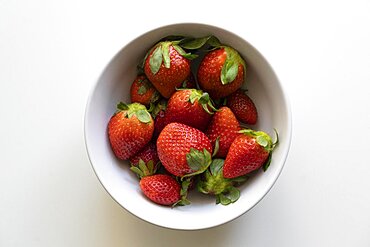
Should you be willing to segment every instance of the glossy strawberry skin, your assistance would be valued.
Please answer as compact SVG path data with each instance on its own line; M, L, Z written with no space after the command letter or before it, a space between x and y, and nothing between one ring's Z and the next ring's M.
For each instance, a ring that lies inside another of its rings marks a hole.
M150 103L154 103L159 97L159 93L149 81L146 77L145 75L140 75L135 78L135 79L132 84L130 90L131 102L135 102L140 103L146 106L150 106Z
M156 139L157 139L159 135L165 126L169 123L170 123L170 119L167 117L166 112L165 110L161 110L157 115L154 121L154 129L153 138Z
M205 130L209 123L212 117L212 115L206 112L201 105L197 99L192 104L189 99L192 90L186 90L180 90L174 93L168 101L168 105L166 110L166 114L167 122L177 122L182 123L201 130Z
M182 177L187 174L194 172L189 166L186 159L186 154L189 153L191 148L193 148L201 151L205 148L209 153L212 153L212 147L211 143L209 139L204 133L197 129L180 123L170 123L163 129L159 136L157 140L157 150L160 160L167 171L176 176Z
M227 107L221 107L214 115L205 133L209 138L214 148L217 137L219 140L219 149L215 157L225 158L232 143L237 136L240 135L238 132L241 128L240 129L239 123L232 111Z
M258 114L257 109L252 99L241 90L237 90L237 91L230 95L227 99L227 105L233 112L239 121L240 121L247 124L253 125L257 123L258 118Z
M212 99L216 100L227 96L239 89L244 81L244 67L240 64L238 67L238 73L235 79L231 83L223 85L220 78L221 71L224 64L226 60L227 56L226 52L224 48L220 48L212 51L207 54L203 59L198 69L197 77L200 87L205 91L209 93Z
M223 174L225 178L233 178L237 177L242 176L260 168L265 162L269 156L269 152L264 148L257 143L256 139L246 135L241 134L235 139L231 145L228 153L224 163Z
M151 140L154 129L154 123L152 119L150 123L144 123L140 121L135 115L130 118L126 117L127 111L120 111L113 116L110 120L108 124L108 135L111 146L114 153L118 158L123 160L128 159L134 155L139 151Z
M155 175L143 177L140 181L140 187L145 196L149 198L152 201L158 204L163 205L172 205L181 199L180 192L181 188L177 181L172 177L168 175L160 174Z
M190 73L186 80L184 81L183 82L181 86L181 88L196 88L196 84L195 79L193 73Z
M153 161L154 166L155 165L159 162L159 158L157 152L156 145L153 143L151 142L146 145L146 146L133 156L129 159L131 164L135 166L137 166L139 162L140 159L144 161L144 163L148 163L149 161Z
M152 83L160 93L162 96L168 99L175 92L176 88L180 88L183 81L189 76L190 72L190 61L182 56L174 49L172 45L169 46L170 64L170 68L166 68L162 62L161 66L159 70L156 74L153 74L150 68L150 64L149 62L154 50L154 48L146 59L144 66L144 71L147 77Z

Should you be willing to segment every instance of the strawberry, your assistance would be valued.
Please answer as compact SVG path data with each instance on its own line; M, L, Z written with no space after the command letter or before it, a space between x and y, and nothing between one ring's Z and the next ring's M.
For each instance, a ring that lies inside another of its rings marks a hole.
M183 177L187 177L202 173L210 164L211 160L212 146L209 139L204 133L197 129L180 123L169 123L161 132L157 140L157 150L160 160L167 171L176 176Z
M213 105L209 97L208 93L203 93L203 91L194 89L182 89L175 92L171 97L168 102L166 112L166 116L170 122L177 122L182 123L201 130L205 130L209 123L212 117L213 112L209 110L216 110Z
M170 123L170 122L167 116L166 117L166 112L163 110L162 109L156 117L155 120L155 127L153 137L155 139L157 139L160 133L167 124Z
M246 95L245 91L239 89L228 97L227 100L227 105L233 112L239 121L240 121L244 123L252 125L256 124L258 117L258 115L256 107L254 103L251 98Z
M189 89L196 88L196 84L194 76L192 72L191 72L187 78L182 82L181 87L182 88L187 88Z
M271 162L272 152L278 142L278 135L275 144L269 135L264 132L260 131L254 131L249 129L245 129L240 131L242 134L235 138L235 139L231 145L225 161L223 170L223 174L225 178L233 178L237 177L242 176L251 172L258 169L263 166L264 171L266 171Z
M149 142L144 148L140 150L137 154L133 156L129 159L131 166L131 170L138 175L139 178L146 176L155 174L160 165L158 156L156 146L153 142Z
M163 97L168 98L175 92L176 88L179 88L185 79L187 79L190 73L190 59L196 58L194 54L186 53L179 45L180 41L163 41L156 44L149 52L144 60L144 71L147 77L152 83L160 93Z
M151 140L154 129L154 123L152 118L145 106L139 103L128 104L120 103L117 106L118 110L111 118L108 124L108 135L112 150L117 157L121 159L127 159L133 156L145 146Z
M170 122L167 116L166 115L167 101L163 99L162 98L154 107L154 108L151 112L152 116L154 119L154 129L153 138L155 141L158 137L160 133L167 124L170 123Z
M230 179L224 178L223 173L224 159L214 159L208 169L201 175L201 179L198 181L197 186L198 191L205 194L214 195L216 198L216 204L220 203L223 205L228 205L238 200L240 196L240 192L235 186L245 181L248 177L241 177Z
M165 205L172 205L178 202L181 198L181 187L179 183L172 177L168 175L160 174L148 176L143 177L140 181L140 187L145 196L149 198L152 201L158 204Z
M206 54L199 66L197 75L198 81L200 88L209 93L212 99L216 100L227 96L239 89L244 81L246 66L245 62L236 50L228 46L219 46L217 49L213 50Z
M216 142L218 139L218 150L215 156L225 158L230 147L235 138L239 135L240 128L239 123L233 113L228 107L224 106L219 109L214 115L205 133L209 138L211 142L214 147L217 145Z
M131 86L130 91L131 98L131 102L135 102L140 103L146 106L148 106L152 103L156 102L159 98L159 93L153 86L146 77L145 75L140 75L136 77Z
M134 166L138 166L140 160L141 160L145 163L152 161L155 166L159 161L159 160L155 143L149 142L146 146L133 156L129 158L130 163Z

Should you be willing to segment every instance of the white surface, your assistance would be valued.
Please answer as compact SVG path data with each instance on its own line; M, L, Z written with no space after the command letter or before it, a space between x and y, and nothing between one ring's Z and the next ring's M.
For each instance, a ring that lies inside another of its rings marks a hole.
M171 229L188 230L198 230L217 226L230 221L248 211L260 201L272 187L281 172L286 160L291 140L291 112L283 91L276 75L268 63L255 48L236 35L222 29L207 25L197 24L176 24L162 27L148 32L133 40L118 53L109 63L93 88L89 97L85 118L85 127L86 145L90 161L100 181L109 194L121 205L131 213L148 222ZM109 121L116 108L116 104L121 101L130 102L130 87L136 76L137 71L136 66L154 43L164 37L175 34L187 36L202 37L212 34L216 36L223 42L230 45L246 58L248 69L247 85L249 94L254 101L259 112L259 122L254 128L268 132L275 139L272 129L277 128L279 134L279 144L274 150L270 167L266 172L260 170L258 174L240 187L242 194L238 202L226 207L215 206L215 198L210 196L202 196L195 192L190 192L188 198L192 203L188 206L171 209L159 206L149 201L140 191L137 178L129 169L129 162L117 159L112 152L107 135L106 129Z
M152 2L143 10L144 2L136 1L128 5L122 1L18 1L0 0L0 112L1 116L0 141L0 246L174 246L251 246L370 246L370 240L370 163L367 159L370 135L370 47L370 1L323 1L300 3L293 1L254 1L221 14L226 7L199 1L188 1L174 11L170 2ZM234 221L213 229L192 232L168 230L145 223L123 210L107 194L97 180L89 164L83 141L83 115L88 92L108 60L126 43L144 31L169 23L190 21L203 22L225 27L239 34L256 46L272 64L289 95L293 114L293 139L290 154L282 174L272 191L251 211Z

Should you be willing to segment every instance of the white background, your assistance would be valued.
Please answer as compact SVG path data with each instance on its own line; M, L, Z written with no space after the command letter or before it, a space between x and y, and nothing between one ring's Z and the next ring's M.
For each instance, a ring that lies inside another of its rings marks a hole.
M239 4L228 1L147 1L70 1L41 0L29 1L0 0L0 240L0 246L176 246L275 246L370 246L370 86L370 1L250 1ZM290 99L293 116L293 136L291 150L282 174L270 193L251 211L230 223L212 229L197 231L178 231L165 229L143 222L124 210L112 200L97 180L89 163L84 145L83 128L84 109L89 91L108 61L128 42L144 32L160 26L178 22L200 22L225 28L242 36L258 49L271 63L279 77Z

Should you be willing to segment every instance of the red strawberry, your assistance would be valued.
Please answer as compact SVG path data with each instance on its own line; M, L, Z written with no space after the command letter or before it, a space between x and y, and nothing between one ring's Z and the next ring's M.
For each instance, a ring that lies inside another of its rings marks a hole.
M141 160L145 163L147 163L150 161L152 161L155 166L159 161L159 160L155 143L150 142L142 149L136 154L133 156L129 158L130 163L135 166L138 166L139 162L139 160Z
M166 116L166 113L163 109L162 112L161 110L157 116L156 115L155 122L155 128L153 136L155 140L156 139L157 139L160 133L167 124L171 122L169 120Z
M155 141L158 137L160 133L167 124L171 122L169 120L166 116L167 101L163 99L162 99L155 105L153 110L151 112L152 116L154 119L154 129L153 138Z
M209 52L203 59L199 67L197 76L199 85L204 91L208 92L212 99L216 100L227 96L239 89L243 82L244 82L245 70L246 67L245 62L236 50L230 47L226 46L221 46L217 49Z
M239 89L228 97L227 100L227 105L233 112L237 118L239 120L244 123L252 125L256 124L258 117L258 115L256 107L254 103L251 98L246 95L244 91Z
M135 102L140 103L146 106L149 106L151 102L152 103L153 103L158 100L159 96L159 93L153 86L146 77L145 75L140 75L136 77L136 78L133 82L130 89L131 101L131 102Z
M168 175L160 174L155 174L157 175L147 176L143 177L140 181L140 187L145 196L149 198L152 201L158 204L165 205L172 205L178 202L181 198L180 191L181 193L181 187L176 180L172 177Z
M240 128L239 123L236 118L232 111L227 107L221 107L214 115L205 133L209 138L213 146L215 147L216 140L218 139L219 148L215 156L225 158L230 147L235 138L239 135Z
M136 173L139 178L155 174L160 166L159 159L157 152L156 145L151 142L148 144L134 156L129 159L131 164L131 168L130 169L135 173Z
M192 88L196 88L196 84L194 76L192 72L191 72L188 77L188 78L185 79L181 85L181 88L186 88L190 89Z
M164 41L156 44L149 52L144 62L144 72L148 78L160 93L163 97L168 98L175 92L176 88L179 88L185 79L187 79L190 73L190 60L196 56L185 52L180 46L178 41Z
M269 135L261 131L255 131L248 129L246 129L239 132L243 133L235 139L231 145L225 161L223 170L223 174L225 178L233 178L237 177L242 176L251 172L258 169L263 166L264 170L266 170L271 162L271 158L272 152L278 142L278 140L274 143Z
M209 139L204 133L197 129L180 123L170 123L161 132L157 140L157 149L158 155L163 166L172 174L179 177L190 176L201 173L210 165L211 160L212 146Z
M216 110L212 104L208 94L200 90L192 89L183 89L185 90L180 90L174 93L169 100L166 111L166 116L170 122L177 122L182 123L201 130L205 130L209 123L211 119L213 113L209 110Z
M138 103L134 103L127 105L120 102L117 106L118 110L115 115L112 116L108 124L108 135L112 150L117 157L121 159L127 159L134 155L139 151L151 140L154 129L154 124L153 120L151 116L147 111L144 105Z

